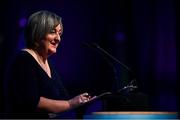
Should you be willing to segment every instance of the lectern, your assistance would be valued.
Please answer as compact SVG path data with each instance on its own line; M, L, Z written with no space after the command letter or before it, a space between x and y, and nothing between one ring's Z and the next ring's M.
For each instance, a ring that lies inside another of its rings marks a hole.
M78 118L82 118L84 116L92 115L92 113L99 112L108 112L115 111L113 112L128 111L147 111L149 110L148 101L147 95L144 94L140 92L134 92L126 94L112 94L108 92L106 93L101 94L103 95L98 96L98 98L91 101L77 108L77 112Z

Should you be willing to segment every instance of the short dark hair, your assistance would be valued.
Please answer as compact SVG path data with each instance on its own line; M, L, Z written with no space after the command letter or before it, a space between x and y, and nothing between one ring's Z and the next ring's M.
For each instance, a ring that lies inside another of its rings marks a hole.
M29 17L25 30L25 39L26 47L28 48L32 48L32 49L37 47L39 42L44 38L47 33L51 33L49 32L56 27L56 26L60 24L62 28L62 26L61 17L54 13L44 10L40 11L34 13Z

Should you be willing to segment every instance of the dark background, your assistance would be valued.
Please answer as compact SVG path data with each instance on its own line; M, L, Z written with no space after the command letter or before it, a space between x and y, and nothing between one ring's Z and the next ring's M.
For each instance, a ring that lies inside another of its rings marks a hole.
M136 76L139 89L150 97L150 106L153 111L177 111L178 100L177 99L177 88L178 84L176 74L177 67L176 58L176 49L178 47L179 33L179 2L175 2L174 0L112 0L108 1L102 0L39 0L28 0L24 1L16 0L7 0L0 3L0 50L0 77L1 112L3 112L3 81L5 70L13 54L19 49L23 48L24 44L23 39L23 29L27 19L30 14L39 10L48 10L56 13L62 17L64 28L64 32L62 38L57 54L52 56L51 58L63 80L64 84L72 97L83 92L88 92L93 95L97 95L103 92L116 89L116 84L112 66L96 51L82 45L82 43L86 42L90 43L95 42L133 70ZM115 65L118 69L118 78L119 88L123 87L130 79L128 72L119 65Z

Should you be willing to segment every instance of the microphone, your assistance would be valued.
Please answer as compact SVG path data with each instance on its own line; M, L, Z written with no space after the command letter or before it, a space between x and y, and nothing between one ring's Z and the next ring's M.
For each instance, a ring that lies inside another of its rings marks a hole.
M89 44L91 45L91 46L96 48L109 57L118 63L122 65L120 66L122 66L128 71L129 71L133 74L134 74L130 68L121 62L116 58L110 54L96 43Z
M95 49L102 54L102 55L110 58L114 61L122 66L126 71L130 72L133 77L133 79L128 83L130 84L128 84L122 88L117 90L118 93L122 91L123 89L123 91L127 89L129 90L127 91L132 91L137 88L138 88L136 84L135 86L134 83L136 83L135 73L126 65L124 64L116 58L109 53L104 49L101 47L96 43L89 43L85 42L82 44L90 48ZM117 72L115 70L114 66L113 68L115 72L116 74Z

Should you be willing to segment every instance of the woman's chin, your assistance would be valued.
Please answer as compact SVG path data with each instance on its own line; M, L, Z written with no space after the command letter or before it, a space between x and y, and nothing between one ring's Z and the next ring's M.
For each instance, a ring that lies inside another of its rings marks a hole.
M49 55L55 54L56 53L56 49L52 49L54 50L49 50L48 54L49 52Z

